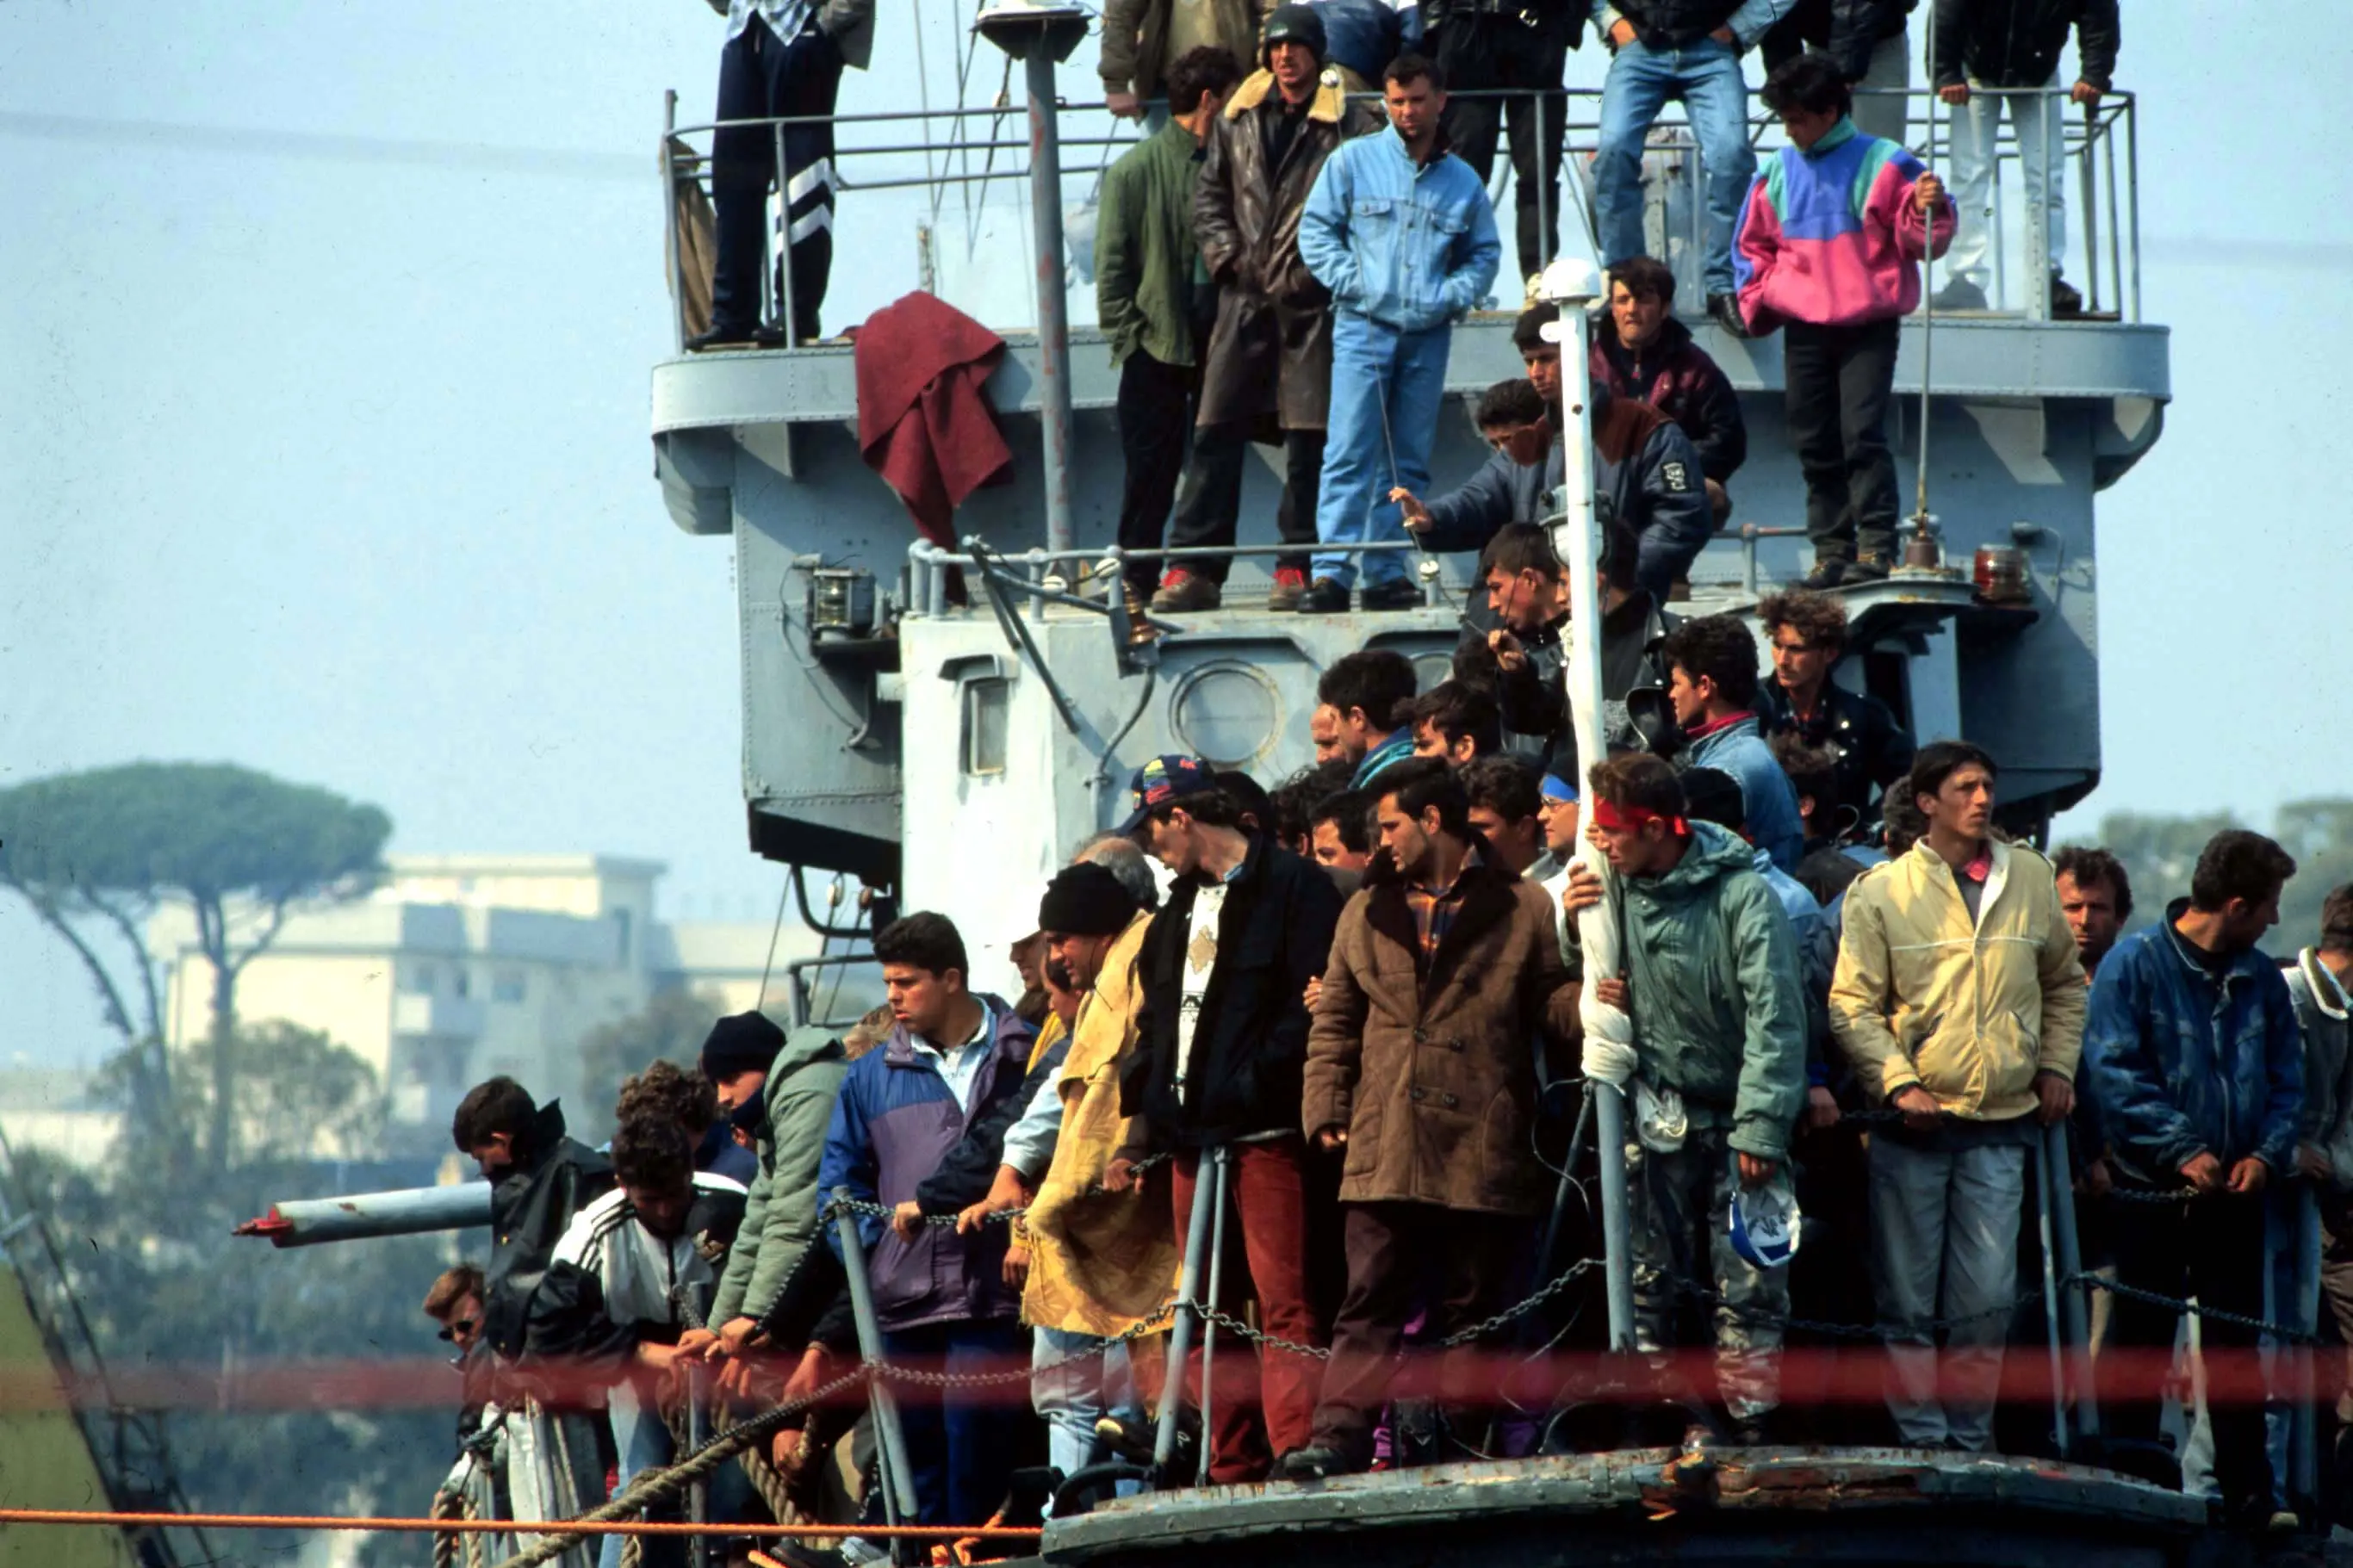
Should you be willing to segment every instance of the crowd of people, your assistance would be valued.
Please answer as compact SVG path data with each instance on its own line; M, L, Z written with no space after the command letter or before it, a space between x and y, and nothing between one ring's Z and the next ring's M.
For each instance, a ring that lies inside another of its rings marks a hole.
M1315 614L1406 608L1422 602L1402 547L1476 550L1499 521L1534 518L1560 472L1557 351L1535 311L1515 331L1529 382L1492 387L1475 414L1497 459L1454 496L1427 500L1453 323L1495 303L1504 246L1486 186L1507 123L1519 277L1534 282L1557 248L1567 61L1589 25L1609 54L1591 168L1597 256L1610 279L1609 315L1590 353L1599 484L1645 542L1650 588L1667 592L1733 507L1728 485L1746 453L1740 405L1723 373L1672 313L1674 275L1645 253L1644 157L1665 104L1681 102L1705 173L1704 314L1733 336L1783 332L1788 426L1804 474L1815 587L1883 579L1894 564L1898 489L1885 429L1901 319L1922 305L1921 259L1951 252L1937 309L1987 308L1998 122L2006 107L2017 133L2030 202L2045 213L2053 313L2079 313L2082 300L2059 274L2065 228L2056 156L2066 103L2094 105L2110 88L2119 30L2116 0L1933 0L1928 70L1947 110L1957 205L1905 145L1915 0L1115 0L1104 8L1100 71L1111 111L1145 119L1149 132L1104 174L1095 237L1097 315L1116 367L1124 478L1117 526L1129 588L1164 613L1220 607L1229 558L1158 553L1236 543L1249 446L1282 448L1271 609ZM873 0L731 0L712 161L716 236L712 325L690 348L769 346L815 338L829 267L834 173L831 114L842 65L867 63ZM784 258L777 293L796 321L760 322L761 228L779 159L762 117L783 115ZM1758 169L1743 58L1755 49L1768 71L1761 94L1789 143ZM2080 71L2063 96L2057 70L2072 31Z
M1873 1441L1971 1452L2049 1449L2051 1432L1998 1393L2040 1266L2033 1204L2073 1203L2090 1267L2123 1288L2105 1318L2097 1383L2112 1464L2216 1495L2221 1518L2266 1529L2301 1508L2261 1399L2213 1398L2209 1480L2160 1442L2161 1375L2192 1299L2210 1359L2259 1346L2251 1321L2315 1324L2321 1299L2298 1300L2290 1215L2311 1192L2331 1235L2327 1303L2353 1342L2353 1067L2347 1050L2353 888L2337 889L2286 969L2260 950L2295 862L2268 837L2219 833L2160 920L2124 935L2134 897L2121 863L2095 847L2045 854L2001 829L1998 760L1964 741L1917 745L1883 703L1832 681L1846 628L1839 595L1794 588L1762 605L1769 658L1742 619L1642 610L1620 744L1577 762L1559 664L1535 657L1566 590L1538 529L1492 542L1486 587L1499 623L1427 692L1402 655L1373 648L1337 660L1318 689L1315 763L1273 788L1184 754L1155 757L1133 776L1129 813L1045 882L1013 1000L977 989L965 938L939 913L904 914L872 938L889 1002L851 1029L781 1028L756 1012L715 1020L695 1072L654 1062L624 1090L609 1151L586 1150L512 1080L482 1084L459 1107L452 1136L496 1184L489 1265L438 1282L426 1306L471 1353L515 1519L552 1518L675 1456L682 1369L734 1409L814 1394L861 1357L848 1272L861 1271L883 1360L951 1379L896 1384L915 1522L958 1527L1037 1513L1073 1477L1132 1487L1172 1405L1184 1442L1172 1479L1310 1480L1368 1468L1631 1442ZM1564 1415L1572 1362L1601 1348L1588 1162L1559 1125L1601 1084L1626 1095L1635 1363L1606 1431ZM1222 1193L1217 1375L1168 1364L1167 1334L1197 1193ZM776 1438L769 1460L815 1512L864 1521L831 1457L858 1411L820 1405ZM1876 1342L1883 1409L1822 1400L1820 1358L1787 1356L1792 1323L1848 1325ZM1606 973L1587 956L1579 920L1615 898L1617 952ZM2060 1137L2068 1192L2034 1194L2036 1162ZM1594 1001L1631 1019L1630 1047L1588 1029ZM714 1513L756 1506L739 1487L713 1490Z

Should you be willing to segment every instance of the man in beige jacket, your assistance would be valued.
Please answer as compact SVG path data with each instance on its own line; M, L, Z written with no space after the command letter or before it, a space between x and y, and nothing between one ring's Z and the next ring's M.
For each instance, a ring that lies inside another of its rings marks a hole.
M1904 1115L1900 1125L1874 1130L1870 1153L1875 1291L1889 1356L1887 1402L1904 1443L1983 1452L1990 1440L1992 1408L2016 1287L2016 1243L2036 1124L2060 1121L2071 1111L2086 1003L2073 936L2059 907L2051 864L2033 851L1990 837L1996 764L1984 751L1962 742L1939 742L1921 749L1905 789L1927 820L1927 831L1907 854L1866 873L1850 887L1830 1007L1833 1030L1863 1086ZM1933 1322L1949 1321L1940 1377Z

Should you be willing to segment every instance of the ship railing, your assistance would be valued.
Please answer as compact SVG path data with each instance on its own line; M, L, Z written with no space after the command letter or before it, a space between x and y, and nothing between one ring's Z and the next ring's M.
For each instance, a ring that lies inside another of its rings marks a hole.
M675 345L691 336L691 300L707 300L711 246L690 232L710 208L714 133L737 127L764 131L772 150L771 221L761 274L765 321L792 320L789 269L780 268L787 127L828 123L836 133L830 161L837 221L862 233L856 205L863 194L926 190L934 198L915 226L914 263L906 282L955 301L954 280L941 288L940 231L946 193L961 188L968 243L976 243L972 194L1001 182L1029 183L1031 144L1021 103L680 124L675 92L668 95L659 159ZM1985 312L2038 322L2053 319L2044 244L2050 211L2024 199L2028 155L2043 162L2042 184L2076 215L2069 224L2067 275L2079 281L2087 318L2137 324L2142 321L2136 95L2114 90L2094 105L2071 106L2065 88L1972 89L1981 100L2000 101L1985 214L1991 274ZM1707 217L1704 171L1688 121L1668 115L1652 125L1646 153L1646 236L1676 274L1686 311L1698 308ZM1588 88L1553 91L1464 92L1455 96L1530 100L1544 141L1556 123L1566 146L1560 213L1549 190L1537 193L1541 232L1594 247L1591 163L1599 142L1601 92ZM1059 100L1055 111L1065 209L1089 208L1111 162L1166 121L1154 112L1141 125L1111 115L1102 101ZM1907 144L1949 182L1957 110L1925 89L1862 90L1858 99L1903 99ZM1492 188L1510 255L1514 174L1499 151ZM2044 101L2043 121L2058 121L2060 134L2021 141L2011 110ZM1756 107L1749 119L1750 141L1761 158L1787 142L1778 122ZM1064 268L1087 325L1091 259L1072 245ZM991 324L1008 331L1035 330L1035 306L1008 297L1011 317L990 303ZM1521 291L1505 282L1493 304L1515 310ZM878 252L862 242L854 252L871 262Z

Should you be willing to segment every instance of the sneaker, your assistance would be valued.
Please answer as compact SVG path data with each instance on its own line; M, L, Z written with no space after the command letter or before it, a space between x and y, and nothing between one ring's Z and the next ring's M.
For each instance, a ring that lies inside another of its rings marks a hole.
M1279 567L1275 573L1267 605L1268 611L1281 613L1297 611L1308 588L1304 572L1296 567Z
M1390 611L1421 607L1424 602L1420 589L1409 579L1399 579L1383 583L1366 584L1359 593L1359 607L1366 611Z
M2080 291L2063 279L2056 268L2051 273L2050 290L2051 311L2053 318L2076 318L2084 315L2084 300Z
M1350 592L1348 587L1330 578L1318 577L1303 592L1295 607L1298 613L1304 615L1344 614L1350 609Z
M1285 1454L1276 1461L1273 1471L1274 1479L1293 1481L1308 1481L1359 1472L1366 1468L1366 1463L1356 1461L1334 1446L1312 1444Z
M1167 572L1151 600L1150 608L1159 612L1195 612L1219 609L1221 602L1221 585L1199 574L1184 568L1174 568Z
M1715 293L1707 298L1706 313L1717 325L1733 337L1746 339L1749 332L1736 295L1729 293Z
M1956 277L1951 279L1930 298L1930 305L1936 311L1964 310L1968 311L1981 311L1989 309L1989 300L1981 288L1965 278Z

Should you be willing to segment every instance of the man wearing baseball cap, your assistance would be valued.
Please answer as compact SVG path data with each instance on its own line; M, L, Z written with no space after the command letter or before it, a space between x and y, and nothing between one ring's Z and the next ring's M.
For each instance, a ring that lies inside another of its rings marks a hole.
M1172 1215L1184 1236L1205 1151L1226 1148L1241 1247L1226 1258L1221 1310L1237 1312L1254 1299L1264 1332L1290 1344L1320 1348L1328 1331L1313 1302L1308 1265L1311 1222L1301 1103L1309 1016L1303 999L1310 981L1323 974L1341 910L1338 889L1320 867L1239 826L1239 814L1205 763L1186 755L1155 757L1134 774L1124 827L1175 875L1167 903L1154 921L1136 961L1144 1003L1135 1047L1122 1076L1122 1111L1145 1120L1129 1139L1132 1152L1167 1151L1176 1156ZM1219 1485L1264 1479L1278 1457L1309 1444L1321 1369L1318 1361L1269 1346L1257 1356L1237 1347L1218 1357L1209 1478ZM1198 1363L1186 1369L1186 1394L1198 1405ZM1107 1173L1106 1186L1124 1185L1124 1161Z

